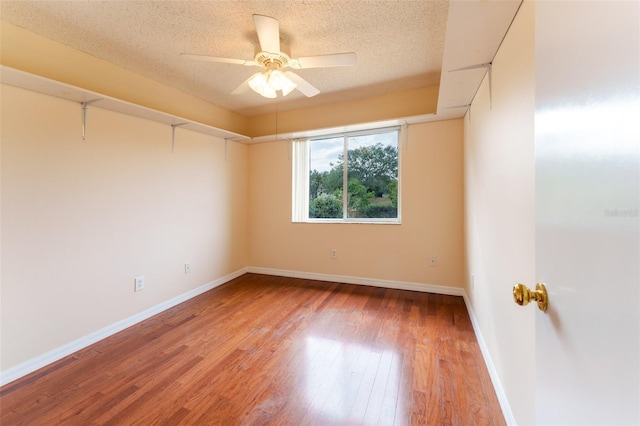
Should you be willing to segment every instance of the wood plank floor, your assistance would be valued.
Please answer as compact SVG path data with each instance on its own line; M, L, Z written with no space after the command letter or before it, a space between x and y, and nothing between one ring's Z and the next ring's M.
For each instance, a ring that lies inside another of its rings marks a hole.
M0 425L125 425L232 424L319 425L501 425L505 423L485 366L462 298L450 296L250 274L245 275L95 344L0 389Z

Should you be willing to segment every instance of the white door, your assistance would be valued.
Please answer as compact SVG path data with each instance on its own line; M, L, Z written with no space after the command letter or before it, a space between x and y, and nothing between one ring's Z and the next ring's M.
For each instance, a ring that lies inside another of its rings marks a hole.
M546 283L549 294L548 313L536 312L536 420L538 424L585 425L640 424L640 141L640 1L536 1L536 280Z

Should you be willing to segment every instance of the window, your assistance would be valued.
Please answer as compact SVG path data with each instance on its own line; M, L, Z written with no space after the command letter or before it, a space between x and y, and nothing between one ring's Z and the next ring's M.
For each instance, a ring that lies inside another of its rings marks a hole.
M399 209L399 127L393 127L374 131L349 133L313 138L293 142L293 221L298 222L328 221L349 222L387 222L398 223L400 218Z

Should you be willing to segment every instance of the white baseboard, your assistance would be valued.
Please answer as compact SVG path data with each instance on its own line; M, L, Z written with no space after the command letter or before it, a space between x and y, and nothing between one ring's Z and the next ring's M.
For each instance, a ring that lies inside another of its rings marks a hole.
M8 369L4 371L0 372L0 387L67 356L90 345L110 336L151 317L227 282L246 273L248 268L241 269L168 300L115 323L105 327L64 345Z
M463 288L409 282L384 280L349 276L314 273L266 268L256 267L249 267L247 272L253 273L305 279L371 286L377 287L397 289L432 293L450 295L462 296L464 292Z
M497 371L493 362L488 348L484 339L478 322L466 292L463 290L463 296L476 337L486 365L497 397L506 423L510 426L516 426L517 424L510 406L505 392L498 375Z

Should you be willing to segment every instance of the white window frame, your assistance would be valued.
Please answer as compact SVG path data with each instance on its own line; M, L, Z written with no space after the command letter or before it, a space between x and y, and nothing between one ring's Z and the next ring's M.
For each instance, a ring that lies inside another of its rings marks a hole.
M291 158L292 164L292 222L297 223L355 223L378 224L401 224L402 186L401 180L402 154L402 142L404 138L405 126L393 126L359 131L336 133L311 137L303 139L292 140ZM343 185L348 181L348 148L347 139L350 137L397 131L398 169L398 185L397 218L348 218L348 191L343 190L343 218L309 218L309 186L310 164L310 146L309 141L313 140L335 138L342 137L344 150Z

